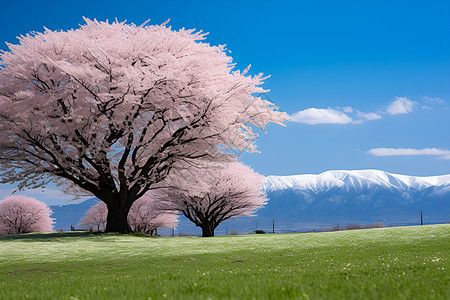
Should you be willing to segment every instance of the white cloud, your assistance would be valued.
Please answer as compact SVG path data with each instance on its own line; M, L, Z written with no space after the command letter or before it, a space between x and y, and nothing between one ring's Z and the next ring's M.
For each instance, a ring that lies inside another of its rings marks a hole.
M438 109L442 109L447 110L448 108L445 104L447 103L442 99L439 97L429 97L423 96L425 97L421 97L422 103L422 109L431 110Z
M294 118L290 121L312 125L321 124L345 124L352 123L353 120L347 115L344 113L331 108L323 109L313 108L309 108L302 111L297 112L290 117Z
M338 107L337 109L329 108L325 109L315 108L310 108L296 113L291 116L293 119L290 121L312 125L323 124L360 124L367 121L380 119L383 117L379 114L370 112L366 113L355 110L349 106L344 107Z
M398 114L406 114L412 112L415 102L414 102L410 100L405 97L394 97L396 98L388 107L386 112L389 114L393 115Z
M377 156L421 156L426 155L437 156L442 159L450 159L450 151L445 149L431 148L418 149L408 148L373 148L375 149L370 149L367 153Z
M360 124L369 121L382 119L384 115L388 114L392 115L401 114L406 114L412 112L415 106L419 104L420 102L410 100L406 97L398 97L396 96L394 101L390 103L385 111L378 110L375 112L362 112L350 106L341 106L333 108L329 107L325 109L319 108L309 108L295 113L291 115L291 121L310 125L325 124ZM438 103L446 103L440 98L422 97L422 109L433 110L430 106L424 104L424 102L429 103L431 105Z
M365 120L374 120L381 119L382 117L381 115L374 113L370 113L372 112L366 113L360 112L358 111L357 115Z
M353 112L353 108L349 106L345 106L347 107L343 107L343 111L346 113L352 113Z
M442 104L446 102L439 97L431 98L433 97L423 97L421 98L427 102L432 103L437 103Z

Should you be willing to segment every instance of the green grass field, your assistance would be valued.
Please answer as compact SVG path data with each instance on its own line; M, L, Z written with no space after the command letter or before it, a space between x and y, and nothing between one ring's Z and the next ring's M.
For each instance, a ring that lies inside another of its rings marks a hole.
M217 299L450 299L450 225L388 228L320 233L234 236L207 238L156 238L134 235L74 233L34 234L0 237L0 299Z

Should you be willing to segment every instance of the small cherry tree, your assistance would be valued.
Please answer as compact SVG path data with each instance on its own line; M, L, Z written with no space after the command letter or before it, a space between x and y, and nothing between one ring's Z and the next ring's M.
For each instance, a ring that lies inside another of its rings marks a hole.
M151 192L155 198L159 198L162 203L170 209L176 211L180 212L197 226L201 228L203 237L207 237L214 236L214 230L220 223L230 218L237 216L249 216L264 205L266 204L267 199L263 190L263 186L265 182L264 176L257 174L250 168L237 162L220 165L210 165L203 168L197 168L184 173L183 178L177 181L177 186L173 188L157 190Z
M178 215L172 211L167 211L162 208L160 204L148 195L145 195L134 202L129 212L127 219L132 231L153 235L156 235L158 228L172 228L177 226L178 220ZM106 204L102 202L98 202L90 208L77 226L86 226L95 228L99 231L103 231L107 223L107 214L108 210Z
M178 214L172 211L168 211L159 201L149 195L151 194L146 194L135 202L131 208L128 217L128 221L133 231L153 235L157 235L157 228L173 228L177 226L178 220Z
M101 202L98 202L90 208L85 214L78 225L76 226L86 226L96 230L100 232L100 231L104 231L106 227L107 213L107 208L105 203Z
M224 46L212 46L204 42L205 34L188 29L173 30L165 24L153 26L102 22L85 19L86 23L76 30L36 32L19 37L19 44L8 44L9 50L0 53L0 183L20 182L19 188L42 186L52 181L60 184L73 193L82 192L93 195L105 203L108 209L106 232L131 232L126 218L133 203L174 171L194 165L199 158L220 162L230 161L230 151L256 151L253 140L259 135L254 130L255 126L262 129L270 122L281 124L288 116L271 103L258 96L266 91L261 86L265 78L262 74L251 76L247 74L248 68L243 72L233 70L235 64Z
M52 212L46 204L33 198L22 196L10 196L0 201L0 234L18 234L36 232L53 232L53 221L50 216Z

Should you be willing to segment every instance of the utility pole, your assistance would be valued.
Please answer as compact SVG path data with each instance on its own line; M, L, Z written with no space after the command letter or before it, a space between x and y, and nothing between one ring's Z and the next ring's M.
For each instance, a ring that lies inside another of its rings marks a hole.
M420 213L421 219L421 225L423 225L423 221L422 212Z
M272 231L273 235L275 233L275 229L274 220L273 218L273 233Z

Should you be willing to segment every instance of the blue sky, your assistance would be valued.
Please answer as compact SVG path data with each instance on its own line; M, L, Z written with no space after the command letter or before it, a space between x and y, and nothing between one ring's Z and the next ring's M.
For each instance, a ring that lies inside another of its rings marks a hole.
M139 24L150 18L153 25L169 19L174 29L183 27L201 29L210 33L207 40L211 44L226 44L239 69L252 65L251 73L271 74L264 87L272 89L268 95L280 108L295 118L284 127L270 125L257 141L259 154L243 154L241 159L263 175L285 175L315 173L336 169L377 169L400 174L424 176L450 174L450 1L259 1L41 1L10 1L2 4L2 17L0 21L0 49L6 49L4 42L17 43L16 36L32 31L42 31L44 27L67 30L83 23L82 17L112 20L116 18Z

